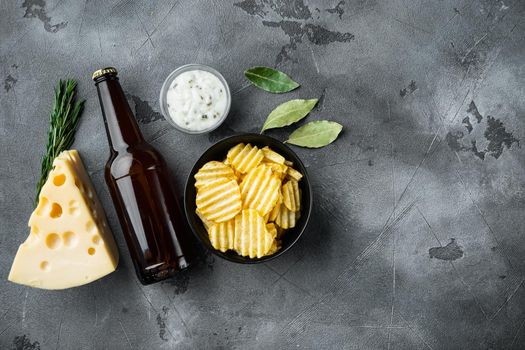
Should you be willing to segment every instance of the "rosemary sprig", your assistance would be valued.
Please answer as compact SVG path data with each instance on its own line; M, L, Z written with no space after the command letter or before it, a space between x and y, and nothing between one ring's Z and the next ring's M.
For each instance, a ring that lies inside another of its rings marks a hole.
M42 159L41 168L41 177L37 184L37 191L35 205L38 204L39 195L42 188L47 179L47 177L53 166L53 162L56 156L61 152L70 148L74 141L74 137L84 105L85 100L79 101L75 100L77 82L74 80L59 80L55 89L55 93L53 109L50 115L50 127L48 133L48 139L45 153Z

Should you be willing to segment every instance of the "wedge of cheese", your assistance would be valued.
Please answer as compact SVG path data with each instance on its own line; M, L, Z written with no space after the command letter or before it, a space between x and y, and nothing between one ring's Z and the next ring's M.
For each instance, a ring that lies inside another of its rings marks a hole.
M104 212L77 151L72 150L63 152L53 161L53 168L39 195L39 203L29 219L30 234L26 241L20 245L12 266L8 279L13 282L43 289L63 289L87 284L112 272L116 269L119 257L115 242L106 220Z

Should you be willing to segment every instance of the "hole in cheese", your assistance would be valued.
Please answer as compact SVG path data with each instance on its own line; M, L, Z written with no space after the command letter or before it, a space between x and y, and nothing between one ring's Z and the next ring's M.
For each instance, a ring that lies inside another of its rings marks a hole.
M87 249L87 251L89 255L94 255L96 251L95 248L91 247Z
M63 238L64 244L68 247L73 247L77 245L78 243L78 239L77 235L73 232L72 231L68 231L63 234Z
M66 177L64 174L59 174L53 178L53 184L56 186L61 186L65 183Z
M51 233L46 236L46 246L50 249L55 249L59 247L61 243L61 240L57 233Z
M32 225L31 228L31 232L35 234L38 234L39 232L39 227L36 225Z
M89 220L86 224L86 226L85 227L88 232L94 231L96 227L93 221L91 220Z
M100 243L100 236L96 235L95 234L92 238L92 242L97 245Z
M49 201L47 198L47 197L42 196L39 201L38 206L35 211L35 213L40 216L41 216L46 212L49 210Z
M50 262L44 261L42 261L39 266L41 270L48 271L52 268L51 267L49 263Z
M62 208L59 204L54 202L53 204L52 202L51 210L49 214L51 218L57 218L61 216L62 214Z
M80 211L79 204L76 200L73 200L69 202L69 211L70 215L74 216L78 216L80 215Z

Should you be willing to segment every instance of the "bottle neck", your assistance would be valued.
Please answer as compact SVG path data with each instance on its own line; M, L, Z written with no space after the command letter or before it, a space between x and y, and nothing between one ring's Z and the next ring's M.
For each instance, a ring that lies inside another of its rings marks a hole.
M110 148L115 151L126 149L131 146L138 144L143 143L144 139L138 127L137 123L128 103L117 77L112 75L107 75L97 79L96 84L103 117L105 125Z

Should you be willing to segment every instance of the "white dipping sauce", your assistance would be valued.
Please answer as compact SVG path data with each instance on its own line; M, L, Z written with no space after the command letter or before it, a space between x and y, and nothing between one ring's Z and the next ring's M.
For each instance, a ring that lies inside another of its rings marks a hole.
M201 70L193 70L182 73L173 80L167 92L166 100L170 118L181 128L193 131L201 131L210 128L219 123L225 112L227 107L227 100L226 89L224 85L216 76L209 72Z

